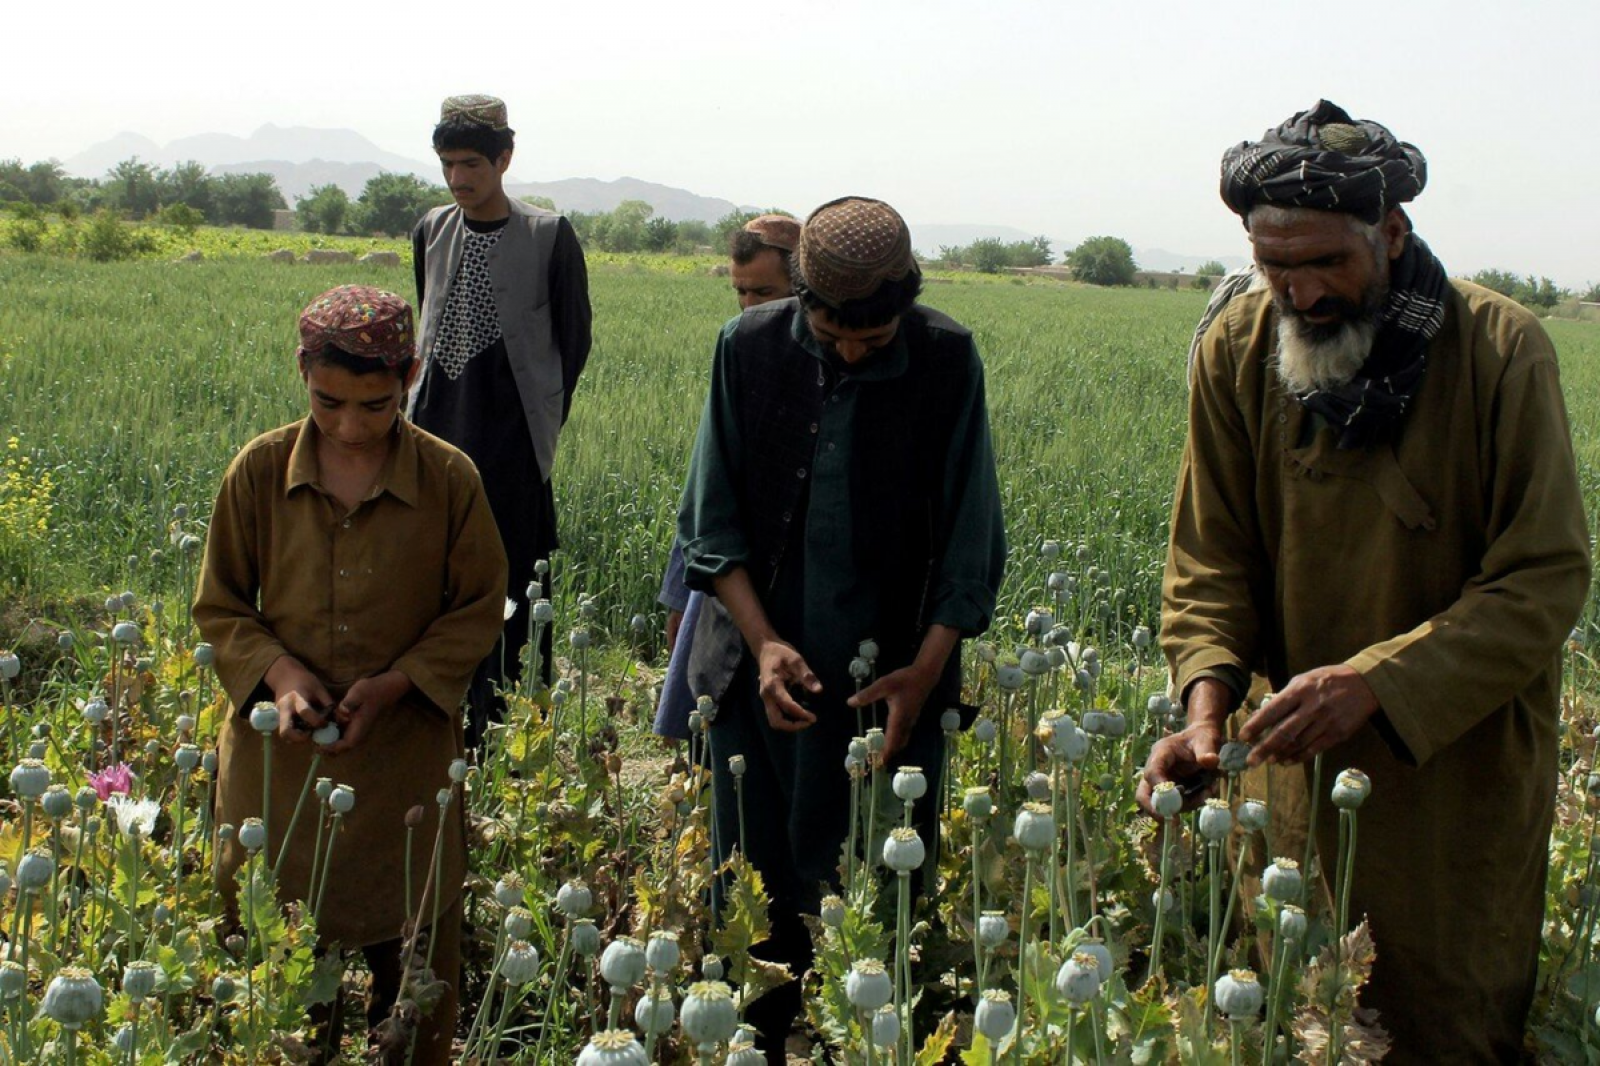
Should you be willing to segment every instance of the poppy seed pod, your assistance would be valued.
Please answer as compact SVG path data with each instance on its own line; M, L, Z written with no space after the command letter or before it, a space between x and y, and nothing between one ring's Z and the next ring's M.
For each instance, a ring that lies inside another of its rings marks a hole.
M635 1005L634 1020L639 1029L649 1035L664 1033L671 1028L676 1019L676 1009L669 988L646 989Z
M963 798L963 811L971 819L986 819L993 813L994 805L992 795L986 787L973 787L966 789Z
M199 766L201 755L199 748L194 744L179 744L174 754L174 762L179 771L186 773L191 773Z
M19 996L27 987L27 974L19 962L7 959L0 962L0 1002L6 1002Z
M849 676L856 681L866 681L871 678L873 671L873 666L867 659L858 656L853 658L849 665Z
M870 663L875 663L880 654L880 648L877 642L872 639L868 639L861 642L858 647L858 655Z
M704 731L705 725L704 717L698 709L690 712L688 719L688 723L691 733L698 734ZM552 703L556 702L554 697L561 693L552 693Z
M921 798L926 794L928 786L926 778L920 767L903 766L895 774L892 780L892 789L896 797L906 802L911 802Z
M1035 608L1028 611L1025 617L1024 629L1027 634L1033 636L1039 636L1048 631L1053 623L1053 619L1048 612Z
M103 991L92 973L80 967L69 966L61 970L50 982L45 991L40 1013L54 1021L67 1030L77 1030L100 1014L103 1006Z
M324 747L337 743L341 736L341 732L336 722L330 720L313 732L311 738L313 742L319 746Z
M645 958L650 970L659 975L667 973L676 968L681 958L681 951L677 934L671 931L661 930L651 934L645 946Z
M1022 673L1029 677L1038 677L1047 674L1050 668L1048 657L1042 652L1034 649L1028 649L1023 651L1019 657L1019 666Z
M1098 972L1102 984L1110 978L1114 969L1112 956L1104 941L1098 938L1088 937L1081 941L1074 950L1074 954L1085 954L1094 958L1099 966Z
M239 843L248 851L252 852L260 850L266 845L267 837L265 826L261 819L252 817L244 820L239 829L238 836Z
M702 958L701 971L703 979L710 981L721 981L725 972L725 967L721 958L714 954L708 954Z
M627 989L642 981L646 973L647 961L643 945L635 938L624 936L617 938L607 945L601 956L600 967L601 975L614 990Z
M1173 818L1182 810L1183 798L1176 785L1170 781L1164 781L1157 784L1152 791L1151 806L1157 817L1164 819Z
M1093 688L1094 678L1088 669L1078 669L1074 676L1074 684L1079 690L1087 692ZM1088 716L1086 713L1083 727L1087 733L1089 724L1087 720Z
M977 940L983 948L992 951L1006 942L1010 934L1009 922L1006 913L1002 911L984 911L978 919Z
M1039 771L1029 772L1024 781L1025 790L1032 801L1045 801L1051 796L1051 779L1048 774Z
M50 853L41 848L36 848L25 853L17 863L16 882L20 891L35 892L48 885L55 870L56 864Z
M1177 896L1170 890L1158 889L1151 894L1151 904L1153 911L1171 913L1176 910L1178 903Z
M496 881L493 887L493 894L497 903L502 907L511 908L520 905L523 900L523 891L525 883L519 873L511 871ZM419 822L422 816L422 807L413 807L417 814Z
M356 799L354 791L349 786L341 784L334 787L329 795L327 802L331 810L338 814L347 814L353 809Z
M249 724L254 731L261 734L271 734L277 730L279 717L277 707L269 702L259 702L253 706L248 716Z
M600 950L602 936L592 920L586 918L573 921L569 934L573 950L581 957L590 958Z
M1121 711L1111 710L1106 712L1102 735L1115 739L1124 736L1127 730L1127 723L1125 715Z
M1248 759L1251 749L1250 745L1240 741L1230 741L1223 744L1218 754L1219 761L1218 766L1223 773L1230 774L1240 774L1248 767Z
M739 754L729 757L728 762L729 773L736 778L742 777L745 773L747 768L747 763L744 755Z
M156 989L160 972L159 968L153 963L145 960L136 960L129 963L124 970L122 977L122 989L134 1003L143 1003Z
M547 559L536 560L534 567L534 571L535 575L542 578L550 573L550 565Z
M555 612L552 604L548 599L540 598L533 603L531 609L531 616L534 622L539 625L548 625L553 623L555 619Z
M219 767L219 758L216 750L207 750L202 754L201 763L202 770L209 776L215 777Z
M856 960L846 980L846 996L851 1005L861 1012L870 1014L889 1003L893 995L893 985L883 962L872 958Z
M326 803L330 798L334 788L334 784L331 778L323 777L318 777L315 783L314 791L320 802Z
M140 639L140 629L134 622L123 621L116 624L112 630L112 638L117 643L125 645L132 645L138 643Z
M1209 842L1216 843L1226 839L1232 827L1232 814L1226 801L1214 798L1206 800L1197 817L1198 827L1201 836Z
M59 821L69 816L75 807L72 796L63 785L51 785L40 798L39 803L46 816L55 821Z
M452 788L442 788L437 792L435 797L437 805L442 809L447 807L450 802L452 795Z
M1053 754L1075 764L1085 758L1089 750L1090 742L1087 734L1078 728L1069 716L1063 715L1051 722L1052 734L1050 741L1050 748Z
M1148 627L1141 625L1135 628L1132 635L1132 643L1135 648L1142 651L1148 648L1152 642L1152 635L1151 631Z
M915 829L900 827L892 830L883 845L883 861L890 869L903 873L915 870L921 867L926 857L926 847Z
M733 1036L738 1024L738 1016L731 989L719 980L705 980L691 985L684 999L681 1014L681 1025L683 1030L695 1044L702 1048L726 1042Z
M110 595L103 602L104 609L107 613L114 614L122 610L122 605L120 597L116 595ZM136 565L136 557L129 556L129 566Z
M0 650L0 679L13 680L19 676L21 668L20 658L13 652L9 650Z
M580 918L588 914L593 902L592 892L585 882L578 880L568 880L558 889L556 897L557 908L570 918Z
M232 978L226 975L219 975L212 981L211 992L213 1000L219 1004L231 1001L236 993L236 984Z
M1281 902L1296 899L1300 896L1303 880L1299 865L1294 859L1278 858L1263 871L1262 880L1262 889L1269 898Z
M995 668L996 680L997 685L1002 691L1013 692L1018 690L1022 687L1024 676L1021 666L1015 663L998 663Z
M978 717L975 722L972 730L974 738L981 744L989 745L994 742L998 734L998 726L994 719L987 717Z
M75 643L75 636L71 631L63 630L57 635L57 643L58 649L64 652L73 650Z
M884 1049L892 1048L898 1042L901 1029L900 1018L894 1007L887 1005L873 1013L870 1023L870 1031L872 1042L877 1048Z
M10 783L14 793L20 798L26 800L36 799L44 794L51 784L53 775L49 769L40 759L27 758L20 761L12 770L10 776Z
M1280 935L1286 939L1299 941L1305 936L1308 923L1306 914L1300 907L1286 903L1281 906L1279 914L1277 928Z
M729 1051L724 1060L724 1066L765 1066L767 1060L764 1053L750 1042L737 1042L730 1045ZM734 1040L738 1041L740 1037L736 1036Z
M178 544L179 551L185 554L194 554L198 552L202 546L202 542L200 538L192 534L185 534L180 537Z
M1072 1005L1081 1005L1094 997L1099 991L1101 983L1099 962L1094 956L1083 952L1077 952L1062 964L1056 975L1055 984L1058 993Z
M575 628L570 632L569 639L571 647L575 650L584 650L591 646L591 638L590 634L586 628Z
M842 927L847 911L846 906L841 897L831 894L822 898L819 908L819 916L824 925L836 929Z
M952 709L946 709L940 715L940 728L947 735L953 734L959 731L961 718L959 711Z
M219 842L226 844L232 842L237 835L235 826L230 823L221 823L217 829L217 834Z
M177 731L180 736L186 736L193 733L197 723L194 715L185 713L177 716L175 720L175 724Z
M620 1029L602 1031L594 1034L577 1058L577 1066L647 1066L649 1059L645 1051L631 1032Z
M1024 804L1016 816L1013 827L1013 834L1020 846L1029 851L1041 851L1049 847L1055 835L1056 829L1052 813L1048 804L1034 802Z
M1154 694L1147 699L1146 709L1149 714L1159 717L1165 717L1171 714L1174 706L1172 700L1164 694Z
M1065 651L1059 645L1048 649L1045 653L1050 670L1064 670L1068 664L1068 659Z
M1367 775L1360 770L1351 768L1341 772L1338 776L1332 790L1332 801L1334 806L1342 810L1354 810L1360 808L1371 793L1371 782Z
M515 905L508 910L503 921L502 926L507 936L514 940L526 940L533 927L533 914L525 908Z
M450 780L455 783L460 783L465 781L468 774L468 763L463 759L458 758L451 761L447 771Z
M1081 728L1082 732L1091 736L1105 735L1107 730L1106 725L1107 715L1105 711L1091 710L1084 713L1082 717Z
M996 1045L1008 1035L1016 1019L1015 1008L1010 994L1000 989L988 989L983 994L974 1014L974 1029L983 1035L992 1045Z
M1058 540L1048 539L1042 542L1040 550L1041 556L1044 560L1051 561L1057 559L1061 555L1062 547Z
M577 613L582 620L591 620L596 616L598 609L593 596L583 595L578 598Z
M1264 992L1254 972L1246 969L1238 969L1224 974L1217 979L1214 990L1215 1004L1219 1011L1231 1018L1246 1018L1255 1016L1260 1011L1264 1001Z
M1241 828L1247 832L1256 832L1264 830L1269 825L1270 817L1267 805L1262 801L1255 799L1246 799L1240 805L1237 815L1237 821Z
M526 941L517 940L508 945L502 958L500 970L501 977L508 985L521 986L531 983L537 976L539 964L539 956L537 950Z
M882 728L872 728L867 731L866 738L868 751L873 754L881 753L886 747L886 734Z

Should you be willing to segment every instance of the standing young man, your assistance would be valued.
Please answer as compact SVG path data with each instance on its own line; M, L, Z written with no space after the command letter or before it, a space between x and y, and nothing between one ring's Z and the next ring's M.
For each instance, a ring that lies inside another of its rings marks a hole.
M850 817L845 757L860 716L886 727L885 759L923 766L935 797L943 743L939 720L960 698L959 641L988 628L1006 558L1000 495L989 431L982 364L969 330L916 302L922 281L904 219L882 201L848 197L819 207L801 228L794 298L753 308L725 326L718 340L708 401L696 442L679 524L690 588L714 592L697 625L690 687L722 704L710 738L720 854L738 845L741 823L729 758L743 756L744 847L771 895L772 934L764 955L802 974L812 957L801 913L815 913L824 886L835 884ZM799 984L792 982L754 1002L746 1014L771 1062L782 1062L783 1040L800 1006ZM848 668L862 640L879 643L878 680L856 695ZM923 801L914 820L930 842L937 811Z
M536 564L558 546L551 476L558 438L591 346L591 318L585 260L573 229L563 217L508 197L502 185L515 148L504 102L492 97L473 95L446 99L432 141L455 204L430 210L413 232L414 265L419 303L418 346L421 368L407 410L414 423L464 450L479 468L509 561L508 595L518 606L504 627L502 643L481 665L470 688L469 742L475 746L500 710L492 694L504 661L509 676L520 674L519 655L528 631L526 591Z

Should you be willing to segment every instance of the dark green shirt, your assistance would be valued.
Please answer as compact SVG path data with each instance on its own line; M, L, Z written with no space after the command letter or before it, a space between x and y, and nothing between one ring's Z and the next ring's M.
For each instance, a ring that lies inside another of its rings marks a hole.
M853 368L817 343L798 308L794 308L792 326L782 343L818 361L830 387L815 432L815 451L801 517L771 590L759 590L773 627L800 650L828 688L838 694L859 640L880 635L870 631L879 615L879 583L862 568L849 547L854 543L852 499L859 498L861 470L852 453L852 421L865 390L894 388L917 356L902 329L888 346ZM968 636L984 632L992 618L1006 554L999 490L986 410L983 367L970 338L958 416L934 438L944 442L943 454L928 458L940 468L942 528L938 531L924 623L952 626ZM751 338L737 333L738 318L723 328L718 341L710 390L694 449L679 526L690 588L710 589L713 578L747 562L750 549L739 497L747 454L736 409L740 392L738 346Z

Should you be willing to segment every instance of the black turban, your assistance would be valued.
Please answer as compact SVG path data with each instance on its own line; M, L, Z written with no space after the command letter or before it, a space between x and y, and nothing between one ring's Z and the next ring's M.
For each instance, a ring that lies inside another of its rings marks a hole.
M1415 198L1426 184L1426 160L1412 144L1398 141L1388 129L1376 123L1354 120L1340 107L1323 100L1309 111L1298 113L1285 123L1265 133L1260 141L1241 143L1224 153L1221 170L1221 196L1230 208L1244 218L1255 205L1268 204L1350 213L1374 225L1392 209Z

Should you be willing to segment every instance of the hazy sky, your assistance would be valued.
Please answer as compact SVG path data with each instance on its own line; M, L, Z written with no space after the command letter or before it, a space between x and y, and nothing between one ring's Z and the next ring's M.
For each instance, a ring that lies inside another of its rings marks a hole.
M851 192L887 198L915 223L1002 223L1070 242L1104 232L1141 246L1199 255L1246 254L1242 230L1216 196L1220 152L1326 97L1416 143L1429 159L1431 183L1411 211L1418 228L1454 274L1490 266L1551 276L1567 286L1600 280L1600 122L1600 3L1590 0L1305 3L884 0L844 2L524 3L477 0L454 4L307 2L235 5L176 0L149 6L91 0L66 8L20 4L4 18L10 47L0 68L0 157L66 157L125 129L163 142L206 131L246 135L262 124L353 127L390 151L428 159L427 138L441 96L484 91L507 98L520 144L513 172L524 180L634 176L732 200L803 210Z

